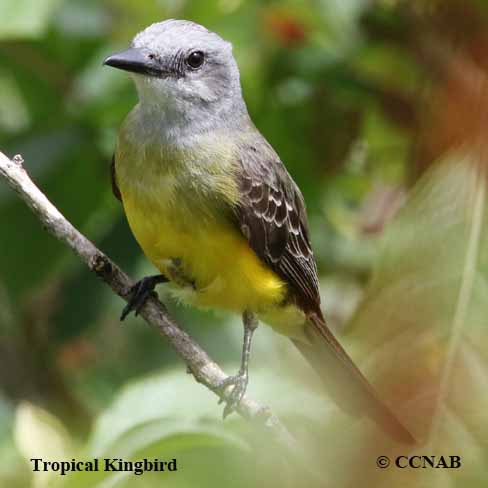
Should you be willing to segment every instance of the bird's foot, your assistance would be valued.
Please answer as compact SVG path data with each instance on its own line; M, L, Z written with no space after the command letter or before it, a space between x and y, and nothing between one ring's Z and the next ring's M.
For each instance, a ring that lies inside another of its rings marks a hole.
M231 376L223 380L219 385L218 390L221 396L218 404L225 402L226 404L223 411L223 419L224 419L233 412L236 411L246 391L248 383L248 374L241 372L235 376ZM225 390L232 385L233 388L228 396L225 391Z
M166 277L160 275L146 277L137 282L130 290L131 297L127 304L123 310L120 319L122 321L134 310L136 317L148 298L153 297L157 298L157 294L154 290L157 284L167 281Z

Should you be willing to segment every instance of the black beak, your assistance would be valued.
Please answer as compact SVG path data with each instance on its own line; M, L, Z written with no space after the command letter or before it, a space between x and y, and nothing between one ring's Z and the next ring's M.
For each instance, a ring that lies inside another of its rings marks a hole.
M145 49L131 48L129 49L112 55L105 59L103 64L109 66L119 69L131 72L153 76L163 76L163 70L161 65L155 56Z

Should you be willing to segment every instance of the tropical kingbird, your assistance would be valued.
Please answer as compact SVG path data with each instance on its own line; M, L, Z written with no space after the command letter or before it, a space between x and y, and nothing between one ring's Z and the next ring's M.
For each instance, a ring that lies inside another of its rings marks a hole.
M221 384L222 390L233 385L223 416L236 408L246 390L251 339L259 319L290 338L319 375L338 404L349 412L366 414L397 439L412 443L412 436L383 402L329 330L321 312L316 263L310 243L306 212L302 195L278 156L252 123L242 96L239 72L230 43L196 23L180 20L168 20L150 26L134 38L129 49L106 58L104 64L130 72L137 88L139 102L128 115L119 132L112 167L113 191L122 202L131 229L145 254L162 274L141 279L132 291L132 298L122 314L122 319L132 310L138 312L157 284L170 281L172 292L180 301L202 307L218 307L243 314L244 344L239 373Z

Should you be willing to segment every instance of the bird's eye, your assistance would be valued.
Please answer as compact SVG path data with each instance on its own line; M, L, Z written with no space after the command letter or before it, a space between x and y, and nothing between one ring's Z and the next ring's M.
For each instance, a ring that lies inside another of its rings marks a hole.
M204 61L205 57L203 52L201 51L193 51L188 57L186 61L189 66L194 69L201 67Z

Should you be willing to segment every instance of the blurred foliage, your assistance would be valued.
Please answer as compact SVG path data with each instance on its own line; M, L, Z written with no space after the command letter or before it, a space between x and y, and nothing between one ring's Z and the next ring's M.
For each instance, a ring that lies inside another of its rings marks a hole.
M84 233L135 277L153 272L132 237L118 202L111 195L108 170L117 128L137 98L128 76L100 66L105 56L127 45L132 36L150 23L172 17L196 20L231 41L239 65L245 97L254 122L279 153L306 197L328 321L343 337L346 347L419 439L425 442L413 454L461 455L464 464L461 470L377 470L376 455L409 455L410 450L392 445L365 420L350 419L316 391L316 379L287 341L263 327L258 331L252 358L250 394L273 407L297 436L301 452L289 452L249 423L235 417L222 424L214 396L193 382L169 347L134 317L121 327L118 318L122 304L63 247L45 232L22 202L2 183L0 189L0 486L23 487L235 486L486 486L488 449L485 407L488 374L486 217L488 74L488 6L484 0L333 0L302 1L214 0L196 3L184 0L1 0L0 11L0 149L10 155L21 153L32 176L53 202ZM178 458L178 472L161 475L122 476L111 473L34 476L27 460L33 456L89 459L95 456ZM209 352L232 373L240 353L241 331L238 317L181 308L167 300L169 310Z

